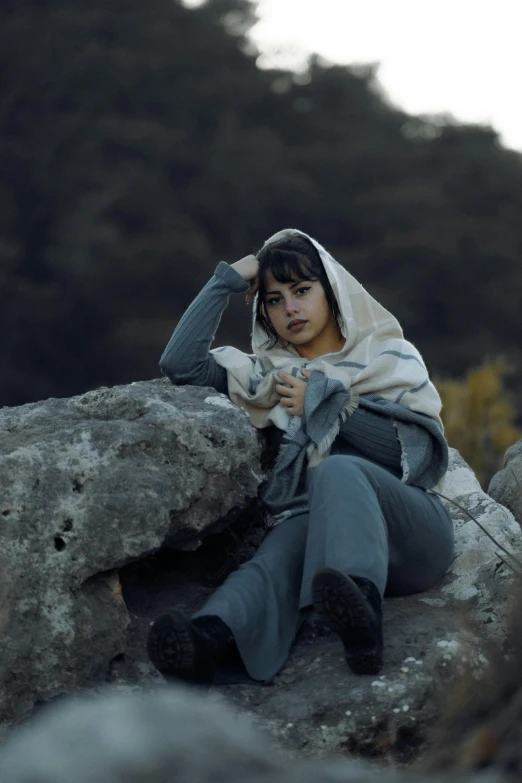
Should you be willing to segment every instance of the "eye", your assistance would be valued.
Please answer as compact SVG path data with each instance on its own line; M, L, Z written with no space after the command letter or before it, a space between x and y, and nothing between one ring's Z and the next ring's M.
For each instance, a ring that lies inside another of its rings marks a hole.
M276 297L272 297L266 300L266 306L273 306L277 305L282 301L282 297L278 296ZM308 285L307 286L303 286L295 290L296 294L301 296L305 294L309 291L312 286Z

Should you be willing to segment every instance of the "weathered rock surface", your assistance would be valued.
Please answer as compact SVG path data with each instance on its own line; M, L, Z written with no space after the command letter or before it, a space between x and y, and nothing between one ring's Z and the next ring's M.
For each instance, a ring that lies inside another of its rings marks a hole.
M453 771L445 777L370 769L352 761L309 762L287 758L281 754L242 717L240 721L230 711L192 691L179 688L164 688L153 691L125 694L108 691L94 698L70 699L50 708L13 734L0 750L0 779L5 783L90 783L97 781L105 783L213 783L217 781L228 783L442 783L501 783L502 778L494 773L463 776Z
M514 570L518 565L500 547L522 560L522 535L513 514L483 491L473 472L456 450L450 448L451 460L445 484L446 493L468 512L456 508L454 504L444 501L455 522L455 560L440 588L441 598L449 608L462 609L468 621L472 621L480 636L501 646L505 639L507 619L513 608L516 597L514 593ZM477 521L470 519L470 513ZM424 596L426 603L430 596Z
M174 387L165 379L94 391L72 399L53 399L16 408L0 408L0 627L2 631L2 652L0 658L0 720L18 718L37 702L90 683L104 681L112 659L126 648L129 619L116 569L156 551L167 541L174 547L196 546L202 535L221 523L255 496L261 478L260 445L245 413L211 389Z
M357 677L346 667L338 638L312 621L306 626L291 653L289 661L271 687L243 684L214 686L212 693L247 713L283 747L301 755L328 757L349 753L370 756L383 756L405 764L424 748L428 729L439 711L438 696L448 688L449 682L467 672L479 682L493 652L505 653L507 615L514 603L513 572L497 557L498 548L466 514L451 506L455 520L456 554L452 568L438 587L420 595L385 600L385 666L380 676ZM128 602L133 618L133 648L129 648L127 661L115 672L117 681L157 681L157 675L147 663L144 651L145 638L151 619L176 604L193 612L207 597L209 589L180 583L169 592L165 576L153 598L148 584L146 598L141 602L135 585L128 593ZM522 546L520 530L510 513L487 496L462 458L453 450L445 489L509 550L519 554Z
M505 451L503 468L494 475L491 480L488 489L488 493L497 501L508 508L513 514L518 523L522 526L522 440L520 440Z
M3 527L0 554L0 625L4 634L0 665L1 709L4 720L20 717L38 701L108 680L121 684L162 682L145 657L145 640L151 620L174 605L195 611L212 590L207 582L187 573L184 564L204 557L206 543L194 553L199 541L228 523L235 512L255 496L262 476L259 441L245 414L213 390L173 386L158 380L0 411L0 523ZM425 594L385 601L386 665L380 677L356 677L346 668L338 639L313 621L305 626L288 662L271 687L246 684L214 686L213 699L228 701L241 715L246 713L288 752L313 756L382 755L407 764L425 741L427 728L437 714L437 693L466 670L479 681L492 651L505 652L506 617L513 603L513 573L498 555L498 548L466 514L449 504L456 528L456 559L441 585ZM521 531L510 512L487 496L460 455L453 451L445 490L475 517L509 551L520 554ZM187 552L174 552L174 565L158 567L158 552L164 543Z

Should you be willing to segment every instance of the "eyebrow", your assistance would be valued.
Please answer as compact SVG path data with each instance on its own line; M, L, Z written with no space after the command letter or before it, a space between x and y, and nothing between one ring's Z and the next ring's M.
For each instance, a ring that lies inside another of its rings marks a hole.
M296 281L290 285L290 289L294 288L304 282L310 282L312 281L299 280L297 281ZM274 290L276 291L268 291L264 294L267 296L270 295L279 294L282 292L278 290Z

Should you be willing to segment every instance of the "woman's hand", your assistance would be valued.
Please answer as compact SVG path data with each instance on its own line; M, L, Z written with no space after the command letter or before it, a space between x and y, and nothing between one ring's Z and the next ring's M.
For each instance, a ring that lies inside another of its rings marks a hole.
M246 295L245 300L249 305L258 289L258 276L259 263L257 257L251 254L243 258L231 265L241 276L244 280L250 284L250 287Z
M283 382L276 385L275 389L281 396L280 403L285 406L289 415L302 415L304 411L304 399L307 382L299 379L283 371L279 371L277 375ZM302 370L303 374L307 379L312 372L308 370Z

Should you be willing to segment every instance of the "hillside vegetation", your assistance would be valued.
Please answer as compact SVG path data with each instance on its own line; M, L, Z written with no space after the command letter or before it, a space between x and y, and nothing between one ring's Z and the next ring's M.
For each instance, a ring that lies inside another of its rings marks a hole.
M501 353L517 361L522 339L520 312L522 229L522 156L503 148L490 128L408 116L390 105L377 86L376 67L330 67L313 58L305 75L259 70L246 35L253 21L252 5L244 0L212 0L195 10L167 0L6 0L0 7L0 365L0 405L11 405L156 376L158 358L180 315L222 258L230 262L259 248L266 236L287 225L313 234L400 319L407 337L418 345L433 372L460 378L487 355ZM231 304L218 333L218 342L249 347L250 314L241 296Z

